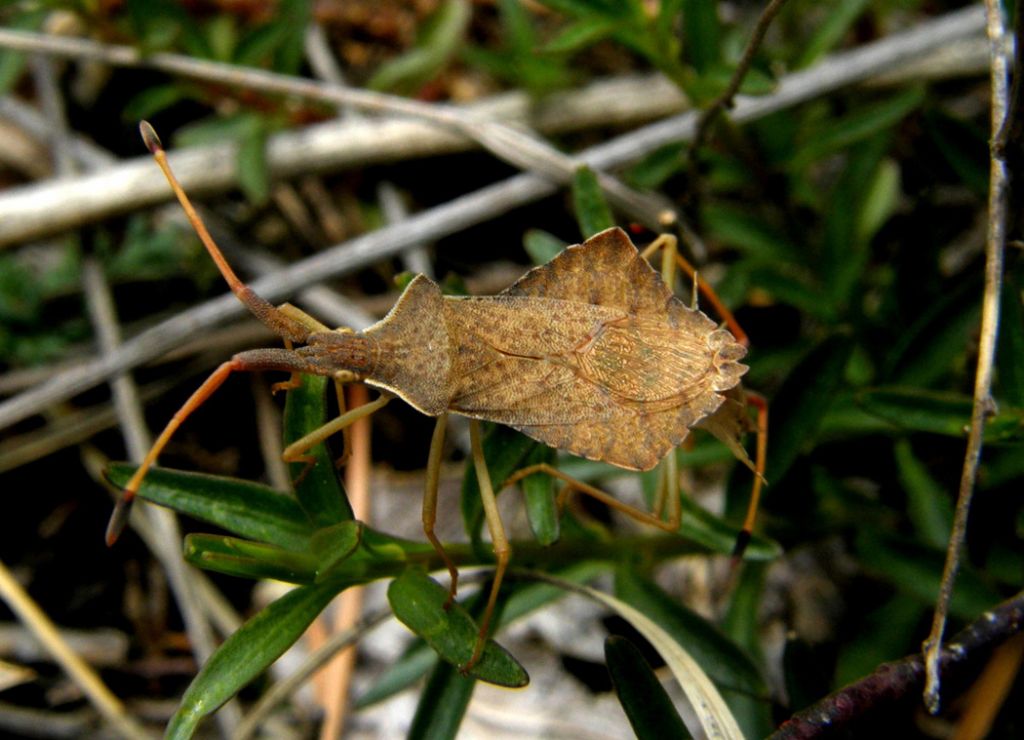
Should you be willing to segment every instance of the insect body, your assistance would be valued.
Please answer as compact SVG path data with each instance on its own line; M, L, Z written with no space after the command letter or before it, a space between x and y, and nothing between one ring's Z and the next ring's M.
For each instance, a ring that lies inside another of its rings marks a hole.
M693 426L703 426L727 443L737 456L758 473L744 531L749 534L764 465L764 406L759 417L757 465L751 463L739 440L750 425L739 381L748 368L739 362L746 354L745 345L698 310L684 305L620 228L609 229L559 254L552 261L531 271L499 295L486 297L448 297L426 276L415 277L386 318L363 332L329 329L291 305L273 307L238 279L209 235L170 170L156 133L144 122L142 135L230 288L252 313L285 340L289 348L242 351L216 369L167 425L128 484L107 531L111 543L125 524L127 507L146 474L177 427L235 371L273 370L329 376L340 382L362 381L383 391L381 399L348 412L285 449L285 460L302 460L310 448L396 396L438 420L429 455L423 514L424 532L451 572L451 597L455 595L458 572L434 533L439 468L447 412L469 416L473 457L497 564L478 642L466 669L480 657L510 548L498 512L475 419L507 424L550 446L629 469L649 470L684 440ZM548 473L638 519L673 532L679 527L679 495L669 496L669 519L621 504L603 492L543 464L517 472L506 484L537 470Z
M539 441L574 454L629 469L648 470L683 441L692 426L717 411L725 399L724 392L737 386L747 367L739 363L747 349L700 312L687 307L675 297L621 229L612 228L564 251L550 262L531 271L500 295L487 297L444 297L437 285L422 275L413 280L388 316L362 334L315 334L296 353L310 361L307 371L328 375L339 369L398 396L426 414L436 416L447 411L512 426Z

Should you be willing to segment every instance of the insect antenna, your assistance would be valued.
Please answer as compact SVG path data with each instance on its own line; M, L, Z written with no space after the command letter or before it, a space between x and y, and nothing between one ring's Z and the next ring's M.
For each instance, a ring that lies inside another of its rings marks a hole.
M256 293L237 276L213 239L169 165L165 151L159 138L152 126L143 120L139 127L143 140L166 178L192 226L232 291L245 306L265 325L286 340L304 344L310 332L309 328L287 316L281 311Z
M284 339L288 343L305 343L313 330L309 327L289 316L256 293L237 276L215 242L168 164L166 153L156 132L148 122L142 121L139 126L142 138L163 173L195 231L232 291L256 318ZM296 372L304 371L300 361L284 350L255 350L237 355L220 366L189 399L168 424L156 441L124 489L117 503L106 532L107 545L112 545L118 538L127 523L132 502L144 477L173 433L188 416L216 391L232 372L266 369L279 369Z

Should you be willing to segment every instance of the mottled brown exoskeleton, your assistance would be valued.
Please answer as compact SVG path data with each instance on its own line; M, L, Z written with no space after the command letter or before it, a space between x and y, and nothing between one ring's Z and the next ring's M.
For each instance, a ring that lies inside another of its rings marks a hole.
M632 470L649 470L665 458L673 464L668 474L667 517L621 504L600 490L573 479L545 464L518 471L505 485L540 471L567 482L561 500L570 489L592 495L641 521L672 531L678 530L680 515L673 451L697 425L720 437L756 473L751 505L737 552L741 551L751 530L764 464L764 403L746 396L740 387L746 344L695 308L684 305L669 288L678 259L673 238L660 238L642 255L622 230L614 227L565 250L545 265L532 270L498 296L448 297L425 275L414 278L386 318L364 331L330 330L291 305L273 307L239 280L216 247L167 165L165 153L150 126L142 124L143 137L232 290L254 315L284 339L290 348L253 350L237 354L218 368L168 424L125 489L107 535L112 542L124 524L126 510L149 468L180 423L234 372L271 370L327 376L341 382L361 381L382 391L378 400L348 412L288 448L283 455L289 461L303 460L307 450L397 396L423 413L438 418L429 457L423 512L424 532L451 572L451 596L456 592L457 570L434 533L439 469L447 413L470 417L472 451L496 559L496 571L477 646L467 668L479 658L510 551L483 456L477 419L506 424L549 446ZM751 424L745 405L751 399L759 409L757 465L751 463L739 440ZM664 246L663 276L654 270L645 257Z

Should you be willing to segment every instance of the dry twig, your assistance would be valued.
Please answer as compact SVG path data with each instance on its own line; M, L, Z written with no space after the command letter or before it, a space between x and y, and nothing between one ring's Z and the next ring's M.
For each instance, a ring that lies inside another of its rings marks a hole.
M991 395L991 388L998 327L1006 232L1006 210L1009 181L1002 148L997 145L1000 133L1004 128L1008 106L1008 85L1007 34L1001 4L998 0L986 0L987 31L991 46L991 94L992 98L989 201L988 206L989 223L986 250L985 283L982 305L982 319L970 430L959 489L954 521L930 634L923 645L927 674L924 696L925 704L932 713L938 713L940 700L939 658L943 632L963 545L982 447L984 428L988 416L995 412L995 403Z

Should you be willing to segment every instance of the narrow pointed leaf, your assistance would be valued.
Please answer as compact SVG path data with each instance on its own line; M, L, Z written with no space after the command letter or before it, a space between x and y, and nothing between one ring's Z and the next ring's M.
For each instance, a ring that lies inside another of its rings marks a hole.
M718 685L757 695L766 694L765 683L749 656L712 624L670 597L655 584L631 570L619 569L616 574L615 588L616 596L642 612L661 627L697 661Z
M713 552L724 554L732 553L741 531L740 527L735 526L712 514L684 494L681 498L682 516L678 533L685 538L703 545ZM782 553L782 548L776 541L754 533L743 555L743 560L760 561L777 559ZM746 473L744 478L749 478L750 473Z
M878 388L861 392L857 398L859 404L867 411L889 422L900 429L927 432L961 438L966 438L970 422L973 400L965 394L932 391L915 388ZM1024 408L1003 407L986 422L984 437L986 443L1018 441L1024 437Z
M583 166L577 169L573 179L572 189L573 199L577 219L583 238L588 238L602 231L615 225L611 212L594 172L588 167Z
M411 645L403 654L355 704L357 709L385 699L418 681L432 668L438 657L421 639ZM512 582L503 585L501 597L504 601L504 607L496 617L499 627L508 624L565 596L564 590L547 583L524 583ZM557 576L562 580L574 583L585 583L606 572L609 566L599 562L583 562L558 571ZM466 600L466 608L472 614L486 594L478 592Z
M180 706L168 726L165 737L175 740L191 737L200 721L215 710L266 669L298 639L313 620L345 585L335 581L296 588L268 606L247 622L226 641L210 658L185 692Z
M477 639L478 630L473 620L461 605L454 601L446 611L444 606L448 598L448 590L421 571L410 568L391 583L388 589L388 599L397 618L417 635L421 637L446 661L460 667L469 662ZM512 688L526 686L529 677L516 660L493 640L489 640L478 663L470 670L469 675L480 680Z
M772 402L766 477L770 484L778 484L800 454L812 448L821 422L843 381L843 373L854 346L847 336L835 335L820 343L788 376L779 392Z
M313 535L311 545L318 561L317 572L317 578L322 579L335 566L350 556L360 544L362 533L362 523L352 520L317 530Z
M316 574L316 559L310 554L290 551L271 545L230 537L216 535L190 534L185 538L184 555L186 560L197 567L239 577L255 579L270 579L299 584L312 583Z
M523 491L528 521L536 539L543 545L548 545L558 540L560 532L560 523L556 500L555 482L550 476L543 474L534 474L520 480L520 486ZM555 455L552 448L538 444L527 454L523 467L541 463L553 464Z
M289 467L295 486L295 496L312 523L318 528L327 527L353 518L351 509L339 482L332 457L326 443L320 443L307 452L315 461L311 466L303 462L291 463ZM327 421L326 392L329 382L324 376L301 376L301 386L288 391L284 414L285 444L290 444L321 427Z
M613 635L605 640L605 659L617 695L638 740L657 740L663 738L692 738L667 693L638 648L625 638Z
M547 581L584 595L599 602L613 610L631 624L659 653L679 683L696 713L705 734L710 737L740 740L743 736L732 714L718 691L697 660L666 631L657 623L628 603L592 588L545 577Z
M268 543L290 550L303 551L308 549L312 530L307 518L294 499L265 486L236 479L156 468L148 473L139 490L139 497L152 503L159 504L218 526L243 537ZM123 487L134 473L137 466L125 464L111 464L105 473L114 486Z
M408 736L409 740L444 740L456 737L476 684L474 679L460 674L456 668L442 659L435 664L425 687L420 697Z

